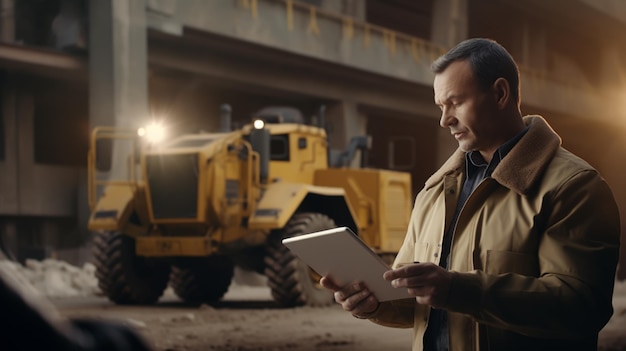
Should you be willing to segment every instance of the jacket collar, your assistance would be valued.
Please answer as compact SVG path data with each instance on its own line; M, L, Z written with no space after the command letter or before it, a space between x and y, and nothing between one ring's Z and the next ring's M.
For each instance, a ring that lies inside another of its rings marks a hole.
M500 184L522 195L526 195L540 179L548 165L561 145L561 139L542 117L537 115L524 116L524 123L530 126L528 131L502 160L491 176ZM431 188L445 176L454 173L464 173L465 151L457 149L438 171L433 174L425 183L425 189Z

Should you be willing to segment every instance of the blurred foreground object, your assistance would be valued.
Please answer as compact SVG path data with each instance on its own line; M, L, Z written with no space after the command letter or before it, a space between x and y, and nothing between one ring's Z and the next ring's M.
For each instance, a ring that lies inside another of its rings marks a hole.
M152 349L135 331L124 325L110 321L82 319L65 319L56 310L12 265L0 264L0 308L3 312L0 330L3 350L82 350L95 351L99 350L118 351L140 351ZM0 250L0 262L7 259Z

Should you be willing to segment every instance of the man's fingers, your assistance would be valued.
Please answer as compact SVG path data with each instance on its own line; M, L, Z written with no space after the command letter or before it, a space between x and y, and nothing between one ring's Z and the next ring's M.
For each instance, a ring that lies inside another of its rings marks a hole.
M342 303L342 307L347 311L353 311L361 305L365 303L368 298L373 298L372 294L369 290L365 289L358 292L344 299Z
M421 276L429 273L438 268L439 267L431 263L415 263L413 264L405 265L395 269L387 271L383 274L383 278L388 281L393 281L394 279L403 278L414 276Z
M344 310L356 314L369 313L376 309L379 303L378 301L371 291L361 282L354 282L340 287L331 277L322 277L319 282L323 287L333 291L335 301L341 305Z
M435 282L427 276L418 276L416 277L397 278L391 281L391 285L396 288L400 288L404 287L409 288L419 288L425 285L430 285Z
M321 285L325 288L333 291L337 291L341 289L341 287L330 278L328 277L322 277L320 280L320 285Z
M336 290L334 294L336 301L341 303L349 298L353 296L357 297L364 292L368 292L367 287L363 283L359 282L353 282L342 287Z
M411 269L414 267L401 267L403 268L399 268L392 270L387 271L383 274L383 278L388 281L392 281L400 278L404 278L418 274L420 274L420 272L415 270L416 269Z

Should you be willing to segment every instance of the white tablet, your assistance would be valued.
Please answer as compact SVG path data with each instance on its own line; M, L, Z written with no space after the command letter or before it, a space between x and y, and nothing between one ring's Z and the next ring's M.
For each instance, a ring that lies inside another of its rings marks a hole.
M397 289L392 287L391 283L383 279L383 273L391 268L355 234L348 227L340 227L289 238L283 239L282 243L320 275L332 277L334 281L342 285L355 281L363 281L374 294L379 301L383 301L410 298L406 289L402 288Z

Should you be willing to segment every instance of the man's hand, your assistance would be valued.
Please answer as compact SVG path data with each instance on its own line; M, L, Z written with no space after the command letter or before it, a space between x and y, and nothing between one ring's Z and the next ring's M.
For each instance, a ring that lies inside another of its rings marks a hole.
M448 271L437 265L432 263L415 263L385 272L383 276L385 280L390 281L395 288L407 288L410 295L415 296L418 303L429 305L435 307L440 307L446 303L448 296L452 278L452 274Z
M379 302L376 298L362 282L353 282L342 287L337 284L328 277L322 277L320 280L320 284L324 287L333 291L334 291L334 295L335 301L341 305L343 309L357 316L364 316L372 313L378 308Z

